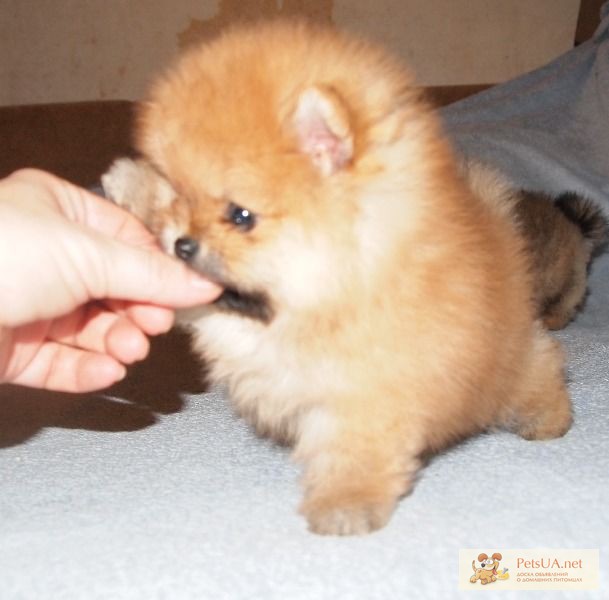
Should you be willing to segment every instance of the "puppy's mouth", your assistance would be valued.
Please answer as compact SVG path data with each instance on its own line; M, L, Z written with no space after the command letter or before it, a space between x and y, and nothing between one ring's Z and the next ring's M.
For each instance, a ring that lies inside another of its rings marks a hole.
M198 254L199 244L191 238L180 238L176 243L175 254L192 268L208 279L224 288L222 294L212 303L216 308L223 311L230 312L267 324L271 322L274 316L274 310L270 298L267 293L260 291L245 290L236 284L227 276L222 260L213 253L207 253L203 259Z
M275 315L268 295L263 292L246 292L232 286L227 286L218 298L214 301L214 305L221 310L238 313L242 316L256 320L268 325ZM223 283L218 282L221 286Z

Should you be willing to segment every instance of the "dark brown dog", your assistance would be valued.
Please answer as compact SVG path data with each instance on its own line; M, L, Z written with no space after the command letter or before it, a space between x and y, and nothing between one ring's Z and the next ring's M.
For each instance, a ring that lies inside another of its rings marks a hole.
M590 200L572 192L563 193L555 199L543 193L527 191L520 191L517 198L516 215L526 240L534 273L534 298L540 317L549 329L561 329L569 323L584 300L587 287L587 274L591 260L607 242L609 227L600 209Z

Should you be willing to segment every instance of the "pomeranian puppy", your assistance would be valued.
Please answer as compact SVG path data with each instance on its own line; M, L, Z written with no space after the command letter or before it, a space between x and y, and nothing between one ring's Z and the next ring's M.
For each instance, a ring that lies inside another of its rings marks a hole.
M294 445L294 457L303 464L304 498L300 508L312 531L323 534L363 534L384 526L401 496L410 491L423 455L487 428L504 426L531 440L564 435L571 423L570 403L564 384L562 351L536 318L527 253L508 206L474 195L463 178L435 115L418 92L408 71L381 48L334 30L297 23L275 22L237 28L189 52L157 82L140 108L136 138L145 162L119 161L103 179L110 196L146 221L168 250L226 289L217 302L185 314L213 379L226 382L237 410L262 433Z
M590 200L573 192L565 192L554 198L542 192L515 189L493 169L476 161L467 161L460 166L473 192L487 201L502 203L513 206L514 217L524 239L533 276L533 298L538 315L548 329L561 329L569 323L583 303L587 289L588 270L592 260L605 246L609 238L609 226L600 208Z

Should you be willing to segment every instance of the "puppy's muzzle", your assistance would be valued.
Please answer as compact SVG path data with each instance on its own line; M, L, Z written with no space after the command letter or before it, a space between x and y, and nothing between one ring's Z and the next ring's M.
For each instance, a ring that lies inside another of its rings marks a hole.
M199 250L199 243L195 239L188 237L181 237L176 240L174 245L174 249L176 256L185 261L191 261L197 254Z
M219 309L240 314L241 315L268 324L273 319L274 313L270 300L265 293L253 291L243 291L226 279L223 273L221 262L215 254L209 252L204 246L202 250L198 241L189 237L179 237L174 244L174 251L176 256L186 262L193 268L210 279L224 286L224 292L212 303Z

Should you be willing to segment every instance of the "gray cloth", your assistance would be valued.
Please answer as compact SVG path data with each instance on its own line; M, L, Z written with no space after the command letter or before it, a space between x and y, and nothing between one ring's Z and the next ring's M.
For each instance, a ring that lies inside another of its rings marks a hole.
M509 176L516 184L555 193L567 190L579 191L608 205L609 195L609 128L607 124L609 117L609 2L603 6L603 20L593 39L544 67L524 76L457 103L444 110L447 126L460 151L495 165Z
M129 380L110 395L77 397L6 388L0 390L0 581L0 599L11 599L245 599L444 598L471 597L458 590L458 549L481 548L491 552L514 548L599 548L601 552L601 591L585 593L586 598L608 598L609 512L609 407L609 255L594 264L586 309L559 337L566 346L570 387L575 409L575 425L563 439L531 443L505 432L480 435L434 458L384 530L363 538L323 538L307 533L304 520L296 514L299 471L289 460L288 452L254 436L244 423L234 417L222 388L203 394L197 383L197 368L181 337L172 334L157 341L151 359L133 370ZM609 209L609 85L608 18L595 39L536 72L462 102L444 111L447 126L462 151L499 165L517 184L557 191L572 189L586 192ZM572 597L558 592L545 592L535 597ZM505 591L501 598L522 598L522 594Z

